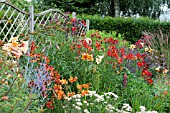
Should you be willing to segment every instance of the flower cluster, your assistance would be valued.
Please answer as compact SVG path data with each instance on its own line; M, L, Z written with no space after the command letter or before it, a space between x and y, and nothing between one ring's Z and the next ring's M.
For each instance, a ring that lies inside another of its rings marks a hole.
M93 61L93 55L92 54L84 53L82 55L82 60L91 61Z
M19 42L18 37L13 37L7 42L9 43L5 44L2 46L2 50L6 51L9 56L15 55L13 56L16 58L20 58L20 56L21 56L27 52L28 48L28 41L24 41L20 40Z

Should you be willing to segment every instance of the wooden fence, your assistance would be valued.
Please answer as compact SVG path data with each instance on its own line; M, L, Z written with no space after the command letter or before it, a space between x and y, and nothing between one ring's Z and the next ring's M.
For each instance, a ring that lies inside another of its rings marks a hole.
M68 22L70 22L74 17L76 20L76 24L72 24L72 27L76 27L78 30L78 32L74 35L78 35L79 36L86 33L89 28L89 20L86 20L86 26L80 19L76 19L76 15L74 11L71 18L64 13L57 9L50 9L37 14L34 13L34 7L32 6L29 7L29 12L27 12L23 10L21 10L15 6L7 2L0 2L0 39L7 42L10 37L19 36L22 34L24 35L28 35L30 32L32 33L37 31L39 27L44 27L51 24L55 22L58 23L60 23L60 28L64 30L66 30L67 21Z

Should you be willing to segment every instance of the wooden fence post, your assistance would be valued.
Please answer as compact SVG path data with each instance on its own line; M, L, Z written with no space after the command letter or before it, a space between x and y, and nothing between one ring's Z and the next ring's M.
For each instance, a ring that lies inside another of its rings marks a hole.
M72 12L72 18L76 18L76 12Z
M32 34L34 31L34 23L35 25L34 20L34 7L32 5L29 7L30 19L30 24L29 29Z
M86 19L86 23L87 31L89 31L90 20L88 19Z

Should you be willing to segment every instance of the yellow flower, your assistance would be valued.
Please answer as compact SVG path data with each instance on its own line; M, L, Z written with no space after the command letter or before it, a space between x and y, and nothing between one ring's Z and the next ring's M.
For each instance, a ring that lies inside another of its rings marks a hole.
M11 37L9 41L7 42L14 42L18 41L18 37Z
M149 48L147 46L145 49L145 52L149 51Z
M12 41L12 43L10 43L10 47L15 47L16 49L19 45L18 42Z
M82 90L83 87L81 87L83 86L78 84L77 87L78 90Z
M130 49L132 49L136 48L136 45L132 44L131 46L130 44Z
M149 51L151 53L155 50L150 48Z
M60 79L61 84L68 84L68 81L66 79L62 79L61 81Z
M155 71L160 72L160 66L154 69L157 70Z

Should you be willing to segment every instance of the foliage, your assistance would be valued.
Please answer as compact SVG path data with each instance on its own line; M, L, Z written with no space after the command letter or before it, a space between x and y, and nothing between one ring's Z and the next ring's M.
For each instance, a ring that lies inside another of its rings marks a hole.
M75 11L80 14L84 13L87 14L97 14L102 15L115 17L115 10L116 3L118 3L117 7L118 5L119 12L122 12L122 16L130 16L138 14L141 16L146 16L150 18L159 18L159 17L162 12L161 5L165 5L166 3L169 7L170 6L170 2L167 0L156 0L158 1L152 0L143 0L141 3L141 0L113 0L74 0L59 0L61 1L52 0L48 1L44 0L38 0L42 5L50 7L52 6L55 7L62 9L67 12L68 11L72 12Z
M152 32L150 31L154 31L154 29L158 29L158 27L163 30L161 31L166 34L167 33L169 32L170 24L169 22L161 22L157 20L152 20L148 18L137 18L139 19L131 18L115 18L107 17L103 18L96 15L95 16L87 15L77 15L78 18L82 18L84 20L89 19L90 21L90 29L96 29L96 30L109 32L116 31L116 32L124 35L125 39L132 42L133 43L137 41L142 35L142 31L146 31L145 30Z
M170 34L168 31L167 34L164 34L162 30L160 28L159 30L152 32L148 32L146 31L142 33L146 36L149 36L150 38L146 40L150 45L150 47L156 50L157 50L156 53L156 59L154 59L152 60L159 61L160 63L159 67L160 65L160 67L164 67L166 66L169 71L170 69L170 52L169 50L170 46L170 42L169 38Z
M37 105L36 95L25 93L25 90L26 88L24 84L25 80L22 74L22 72L19 67L18 62L8 58L6 52L1 50L0 53L1 56L0 61L0 97L0 111L5 113L6 112L12 112L14 113L27 111L29 107L30 109L34 107L31 105ZM33 110L28 110L31 111L33 112ZM35 110L34 111L35 113Z
M20 49L23 50L27 48L18 42L21 42L21 40L18 41L17 38L13 37L11 42L0 42L0 44L6 53L0 60L0 67L2 63L3 69L1 66L0 87L4 87L0 91L1 101L0 99L1 110L9 112L11 110L18 112L18 110L22 110L24 112L49 112L53 113L60 112L95 112L120 112L118 113L127 112L147 112L146 109L155 112L167 112L169 109L169 100L170 96L169 83L169 71L165 65L164 70L159 71L156 67L151 67L156 62L149 62L147 58L154 55L156 50L154 50L150 44L146 41L148 37L143 37L133 44L125 40L126 36L114 31L108 33L105 31L92 30L88 31L86 35L80 36L75 36L74 33L75 29L72 29L73 19L67 28L71 30L71 34L66 36L67 29L62 29L60 25L55 22L48 22L52 25L43 26L39 27L35 33L29 34L29 46L26 53L23 51L21 56L17 57L18 54L12 54L21 52ZM12 60L10 58L17 61L17 65L11 67ZM111 25L111 22L102 26L105 27ZM132 20L128 19L125 21L131 22ZM108 20L112 20L112 18L107 17ZM119 22L124 22L120 18ZM15 97L19 97L19 102ZM12 108L6 105L12 105ZM15 87L11 85L17 85ZM22 88L19 91L18 88ZM10 101L7 99L13 99ZM167 77L166 79L162 77Z

